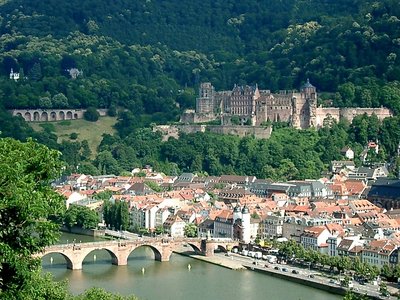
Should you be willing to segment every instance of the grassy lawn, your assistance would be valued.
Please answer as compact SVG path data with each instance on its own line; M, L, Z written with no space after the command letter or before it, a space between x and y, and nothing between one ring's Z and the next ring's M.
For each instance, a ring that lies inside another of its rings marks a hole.
M76 120L69 120L54 122L41 122L29 123L32 128L36 131L43 131L43 126L47 126L53 129L52 131L56 134L58 138L58 142L61 142L63 140L74 141L70 139L71 133L77 133L78 135L77 141L87 140L90 148L94 157L97 151L97 147L100 143L102 139L102 135L106 133L109 134L114 134L115 132L113 127L117 120L115 117L100 117L97 122L90 122L82 119Z

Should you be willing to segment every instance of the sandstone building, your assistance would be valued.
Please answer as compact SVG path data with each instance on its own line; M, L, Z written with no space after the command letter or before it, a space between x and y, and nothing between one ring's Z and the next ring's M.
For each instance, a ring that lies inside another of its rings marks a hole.
M312 127L322 127L325 119L333 119L337 121L344 118L351 122L355 116L365 114L369 115L376 114L380 120L392 115L389 109L385 108L349 108L317 107L318 94L315 87L308 81L301 87L300 91L281 91L278 93L273 93L269 90L261 90L257 86L241 86L235 85L231 91L216 91L210 82L201 83L199 90L199 96L196 100L196 110L186 112L182 117L182 122L187 123L201 123L219 119L222 125L231 125L234 118L241 124L256 126L260 126L269 122L278 122L276 121L289 122L294 128L304 129Z

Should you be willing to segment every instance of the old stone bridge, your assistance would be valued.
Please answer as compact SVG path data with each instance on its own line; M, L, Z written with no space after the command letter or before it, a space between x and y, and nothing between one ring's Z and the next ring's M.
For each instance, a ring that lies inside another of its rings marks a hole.
M233 247L238 246L238 242L227 239L213 239L179 238L145 238L147 239L130 240L91 242L93 243L65 244L55 245L45 248L43 252L35 254L35 257L41 257L53 253L61 254L66 260L67 264L67 268L75 270L82 269L82 265L83 261L88 254L95 250L106 250L111 256L112 263L116 265L127 265L129 255L137 248L142 247L149 247L153 250L156 260L161 261L169 261L171 255L173 251L177 250L183 246L190 246L197 254L201 254L207 256L213 256L215 250L219 249L225 252Z

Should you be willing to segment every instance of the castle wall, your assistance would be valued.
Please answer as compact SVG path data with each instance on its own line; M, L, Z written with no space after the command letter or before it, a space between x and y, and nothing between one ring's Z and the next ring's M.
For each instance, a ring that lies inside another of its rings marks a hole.
M316 127L322 127L323 125L324 120L327 118L331 118L337 121L338 123L340 120L340 109L338 108L329 107L329 108L318 107L317 109L316 107Z
M378 117L379 120L382 120L387 117L391 117L393 115L389 109L381 107L382 108L341 108L340 113L341 117L347 119L351 123L355 116L366 114L370 117L373 113L374 114Z
M342 119L346 119L351 123L355 116L366 114L370 116L374 113L380 121L387 117L391 117L392 115L391 111L386 108L339 108L327 107L329 108L318 107L316 110L316 117L317 127L322 127L324 119L330 117L338 122Z
M196 113L193 111L189 111L186 111L181 115L180 122L186 124L201 123L205 123L216 120L217 119L217 115L213 113Z
M241 126L225 125L221 126L211 125L163 125L161 126L157 126L153 128L153 131L159 131L163 133L163 141L167 141L170 137L177 138L179 137L179 132L183 132L188 134L193 133L200 132L204 132L208 131L219 134L230 134L242 137L253 135L257 138L261 139L262 138L266 139L270 137L272 132L272 126L267 127L245 126Z

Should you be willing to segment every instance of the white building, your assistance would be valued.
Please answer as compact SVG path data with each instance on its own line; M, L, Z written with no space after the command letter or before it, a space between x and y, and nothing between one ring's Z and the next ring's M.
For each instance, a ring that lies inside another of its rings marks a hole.
M11 68L9 76L10 79L15 81L19 80L20 77L20 73L18 73L14 72L12 68Z
M184 229L186 225L186 223L177 215L170 215L163 224L165 232L169 234L172 237L184 237Z
M304 233L301 235L300 240L301 245L306 249L309 249L323 253L328 254L327 243L327 239L329 238L330 234L328 230L325 226L313 226L315 227L310 227L304 230Z

